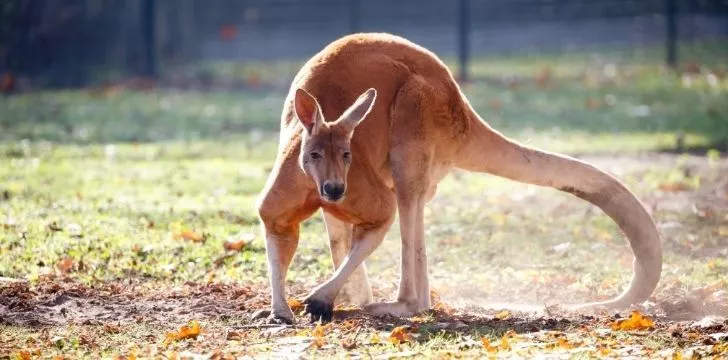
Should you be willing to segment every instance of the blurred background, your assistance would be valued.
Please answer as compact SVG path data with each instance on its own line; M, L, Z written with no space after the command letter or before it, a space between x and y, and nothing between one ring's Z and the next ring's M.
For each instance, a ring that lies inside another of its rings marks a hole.
M172 82L180 68L195 68L185 75L207 86L211 82L231 83L236 86L256 86L260 80L252 69L247 78L239 79L244 73L217 73L205 67L227 62L234 71L236 65L288 61L297 63L313 54L329 42L348 33L363 31L383 31L402 35L451 60L457 59L458 72L463 78L475 72L473 59L503 56L526 58L578 53L595 60L601 55L616 62L662 62L672 66L710 59L710 52L725 48L728 31L728 2L724 0L514 0L394 1L380 0L179 0L103 0L5 0L0 6L1 26L0 71L26 78L37 86L79 86L136 75L152 76ZM279 77L290 77L293 66Z
M148 140L194 136L200 132L215 136L254 129L277 130L275 110L300 64L329 42L350 32L381 31L402 35L436 52L464 84L475 83L475 102L497 126L546 129L562 123L587 130L594 128L593 121L569 119L566 113L553 124L548 121L549 112L542 114L508 114L515 88L532 83L542 90L570 79L591 90L624 83L635 91L648 90L639 83L669 81L682 88L707 86L716 90L724 86L728 51L728 0L515 0L400 1L372 0L245 0L127 0L5 0L0 5L0 89L5 95L47 89L90 89L96 94L115 97L120 90L145 91L164 89L256 93L259 107L254 110L216 105L201 110L203 117L214 118L205 129L185 128L184 124L200 122L192 119L156 129L152 120L150 130L104 134L103 129L88 127L78 136L68 123L64 132L34 127L11 125L16 119L4 117L3 126L22 135L83 140L94 132L100 140ZM722 147L727 133L712 124L726 115L710 103L700 112L708 118L697 121L670 112L669 119L628 124L620 129L653 132L678 131L678 148L692 135L709 136L701 141ZM580 108L597 111L614 106L619 94L601 94L577 100ZM624 110L635 118L650 118L651 104L631 103ZM528 100L537 96L526 90ZM510 121L501 121L503 115L510 115ZM64 105L54 111L62 115ZM598 131L610 129L602 123Z
M624 83L635 91L647 90L639 83L669 81L680 88L705 86L716 89L724 87L728 49L728 0L520 0L514 1L480 0L435 1L337 0L182 0L178 1L158 0L4 0L0 6L0 90L6 95L52 89L90 89L95 95L116 96L120 91L191 90L213 93L252 93L258 108L230 107L214 100L214 106L200 109L207 126L185 126L202 121L187 112L174 124L159 124L153 120L140 122L148 125L147 131L130 125L111 133L94 121L82 130L64 120L63 111L74 102L68 99L51 110L57 117L54 125L40 119L38 126L19 126L11 109L0 121L5 130L3 137L47 137L70 140L150 140L205 135L215 136L252 130L277 130L277 107L299 65L329 42L346 34L361 31L381 31L399 34L436 52L464 84L474 84L475 103L498 126L543 129L562 124L586 130L595 129L594 121L570 119L570 114L553 114L536 106L535 113L509 113L509 105L515 101L512 89L535 82L535 88L546 89L570 79L591 90ZM678 132L678 146L686 140L725 147L726 130L717 130L713 123L726 115L710 103L700 113L708 119L679 119L683 114L669 113L669 119L628 124L619 129L652 132ZM620 100L616 94L602 94L574 100L572 94L565 94L568 104L595 111L611 107ZM651 106L634 101L623 110L635 118L650 118ZM146 105L136 108L142 118L149 115ZM525 99L536 99L530 85ZM552 115L563 115L553 124L547 118ZM595 126L600 132L615 126L600 125ZM510 115L510 121L501 121L504 115ZM695 134L709 139L694 139ZM83 123L81 118L70 122Z

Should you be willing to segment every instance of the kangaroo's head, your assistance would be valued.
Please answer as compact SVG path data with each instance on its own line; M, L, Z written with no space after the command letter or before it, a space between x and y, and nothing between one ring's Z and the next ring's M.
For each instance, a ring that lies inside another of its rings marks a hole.
M324 201L334 203L341 201L344 197L347 186L347 174L352 161L351 140L355 129L372 109L376 96L376 89L370 89L364 92L336 121L326 122L321 109L316 99L303 89L297 89L295 94L294 103L295 114L305 129L303 136L299 162L305 173L314 181L321 197Z

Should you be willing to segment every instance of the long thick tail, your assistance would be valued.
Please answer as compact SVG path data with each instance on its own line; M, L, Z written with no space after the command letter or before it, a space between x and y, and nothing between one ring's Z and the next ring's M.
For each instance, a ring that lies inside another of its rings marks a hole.
M524 146L508 139L473 115L470 137L460 154L457 167L467 170L485 172L525 183L552 187L575 195L597 206L615 221L628 239L635 258L633 265L634 273L628 288L617 297L608 301L578 305L577 309L592 308L602 306L609 308L624 308L644 301L653 293L660 279L662 266L662 253L660 236L653 220L644 206L626 186L609 174L585 162L564 155L542 151Z

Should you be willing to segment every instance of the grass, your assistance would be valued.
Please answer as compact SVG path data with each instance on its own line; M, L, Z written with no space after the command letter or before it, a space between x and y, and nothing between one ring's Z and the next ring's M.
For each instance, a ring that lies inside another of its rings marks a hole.
M387 354L467 357L548 354L574 358L636 354L656 356L662 351L717 351L708 339L717 327L694 331L689 323L674 323L704 314L726 315L728 224L728 199L723 188L728 164L718 151L702 151L699 156L661 154L653 151L673 147L677 132L684 132L687 147L718 148L728 136L728 80L709 83L707 70L686 83L680 76L653 68L617 67L617 75L608 79L549 74L548 80L538 80L543 63L533 75L525 71L515 83L510 77L465 85L466 94L484 119L514 138L550 150L577 154L618 176L649 206L663 234L665 251L664 277L652 303L639 308L659 320L653 329L639 333L605 331L615 319L608 313L589 319L544 313L543 305L611 297L629 281L631 256L622 236L609 219L589 205L567 194L482 175L456 172L445 179L426 212L431 284L443 299L439 310L414 319L373 319L361 316L338 322L317 337L301 318L298 329L250 328L249 314L267 306L266 260L253 203L268 174L274 154L282 92L273 86L245 92L137 91L124 90L43 92L0 98L0 277L22 280L21 285L0 285L0 311L0 359L38 350L43 358L61 354L74 358L136 354L157 356L212 353L328 357ZM292 296L301 297L332 273L323 224L319 213L303 224L299 249L288 278ZM392 298L398 277L398 229L395 225L368 263L377 299ZM164 344L165 334L192 320L201 321L204 332L196 338ZM389 334L397 325L411 326L412 341L392 345ZM243 251L225 253L225 241L246 239ZM489 353L480 338L488 338L498 351ZM513 66L509 61L491 63L505 72ZM670 326L677 326L685 337L673 337ZM500 348L503 338L513 349Z

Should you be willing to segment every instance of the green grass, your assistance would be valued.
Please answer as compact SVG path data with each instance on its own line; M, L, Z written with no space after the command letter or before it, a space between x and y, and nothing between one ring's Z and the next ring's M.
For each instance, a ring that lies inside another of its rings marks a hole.
M133 280L175 289L189 283L225 283L254 285L260 299L267 299L265 252L253 203L272 165L283 93L274 88L252 92L193 92L162 90L149 93L126 91L105 95L85 91L41 92L0 98L0 276L40 283L50 280L94 285ZM511 137L546 149L580 155L620 177L649 206L664 235L665 274L654 300L660 305L695 296L697 289L712 285L715 293L726 290L728 265L722 252L728 244L728 202L721 190L728 164L715 150L709 157L637 154L674 146L676 133L684 132L687 146L719 148L728 137L728 79L709 85L705 74L696 77L688 89L677 75L650 68L639 70L618 66L617 76L609 80L556 76L540 88L526 72L516 87L494 80L464 85L465 93L484 119ZM617 228L606 216L577 198L553 190L524 185L489 176L457 172L443 181L437 197L427 206L426 217L431 283L446 303L457 306L541 305L608 297L619 291L630 278L630 252ZM188 319L163 313L169 323L130 324L119 334L88 325L51 326L44 332L34 328L0 323L0 349L15 354L25 347L41 346L44 354L107 355L128 354L132 345L161 352L162 331L170 331ZM359 340L359 351L375 354L411 351L431 356L461 353L465 356L484 356L480 336L498 342L510 325L523 327L518 334L528 334L525 325L474 323L459 332L440 331L433 317L419 327L417 342L403 345L387 345L388 323L367 324ZM288 276L293 295L300 296L332 273L322 220L319 213L303 224L300 247ZM245 341L229 342L224 335L232 327L247 323L247 319L201 318L208 335L172 346L175 351L249 351L281 350L281 340L296 333L292 330L265 340L264 329L250 330ZM379 299L390 299L395 292L398 275L399 230L396 224L367 264ZM353 333L329 333L326 338L334 347L305 350L315 356L343 356L340 339L355 337ZM661 329L641 349L686 348ZM225 258L224 241L243 238L251 241L241 252ZM177 238L185 229L205 238L201 243ZM80 332L94 337L101 347L96 349L82 341ZM382 334L384 345L368 344L375 334ZM515 65L505 61L491 65L504 71ZM595 348L572 354L575 359L595 352ZM684 191L660 190L676 182ZM570 329L572 336L590 338L577 330ZM723 303L713 298L702 305Z

